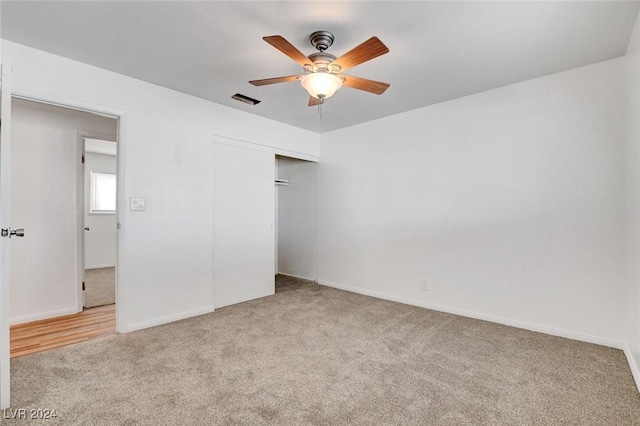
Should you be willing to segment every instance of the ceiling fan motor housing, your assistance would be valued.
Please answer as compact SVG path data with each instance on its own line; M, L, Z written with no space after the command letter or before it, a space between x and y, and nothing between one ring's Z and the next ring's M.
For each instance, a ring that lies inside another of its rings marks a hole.
M329 48L333 44L334 40L334 36L331 32L327 31L317 31L312 33L309 38L310 42L315 48L321 52L323 52Z
M317 71L331 72L335 73L340 71L340 67L336 65L334 66L330 66L331 63L336 60L336 57L326 52L318 52L307 56L313 62L313 66L307 69L308 72L319 72Z

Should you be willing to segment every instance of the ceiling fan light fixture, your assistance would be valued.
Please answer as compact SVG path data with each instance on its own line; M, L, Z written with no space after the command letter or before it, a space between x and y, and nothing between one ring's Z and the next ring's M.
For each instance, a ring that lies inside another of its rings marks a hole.
M332 74L325 72L316 72L305 75L301 80L301 85L306 89L310 96L319 99L326 99L332 96L336 91L342 87L342 80L338 77Z
M305 55L283 37L281 35L263 36L265 41L290 58L304 68L304 74L248 81L255 86L260 86L299 80L310 96L308 106L320 106L328 98L334 95L342 86L380 95L390 86L389 84L361 78L341 75L342 72L389 52L389 50L378 38L374 36L337 58L325 50L331 46L334 39L333 34L327 31L317 31L310 35L310 42L319 51L308 56Z

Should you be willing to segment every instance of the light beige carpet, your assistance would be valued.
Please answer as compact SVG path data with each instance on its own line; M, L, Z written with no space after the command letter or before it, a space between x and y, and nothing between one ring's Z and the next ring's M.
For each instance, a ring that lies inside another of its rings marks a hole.
M57 409L57 420L46 424L105 425L119 424L170 425L257 424L297 425L302 424L333 425L635 425L640 424L640 399L622 351L358 295L318 285L285 280L282 290L273 296L217 310L211 314L124 335L119 335L12 360L13 408ZM3 420L8 424L21 424L25 421Z
M108 268L89 269L85 270L85 307L87 308L113 304L116 302L115 295L115 267L106 267Z

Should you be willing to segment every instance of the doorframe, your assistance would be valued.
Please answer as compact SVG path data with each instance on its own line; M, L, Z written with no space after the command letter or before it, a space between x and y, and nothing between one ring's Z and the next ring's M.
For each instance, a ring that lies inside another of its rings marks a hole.
M17 91L13 91L11 95L14 98L85 112L115 119L117 123L116 136L117 150L116 163L117 185L116 214L117 229L116 242L116 266L115 275L116 297L116 332L120 334L121 326L121 315L119 307L120 266L122 263L121 237L120 230L124 228L125 194L124 174L125 154L122 148L124 146L127 117L125 111L104 106L100 106L82 102L65 99L56 98L31 92ZM82 305L82 297L81 293L78 303ZM80 293L82 284L80 278ZM82 210L84 213L84 205Z
M0 356L0 408L5 409L10 407L11 381L10 374L10 285L9 255L10 245L7 237L0 242L0 256L5 267L0 268ZM7 57L3 57L0 64L0 72L2 96L2 111L6 121L1 138L0 150L7 161L0 171L0 180L3 187L11 173L10 166L11 126L12 78L12 61ZM2 220L7 227L11 227L10 206L4 202L0 206ZM10 198L10 185L7 185L1 196Z
M274 258L274 268L275 276L277 276L279 272L278 252L279 248L278 236L279 228L278 224L279 210L279 186L274 181L275 189L275 198L274 205L275 203L274 222L274 239L275 243ZM275 154L275 180L279 179L279 156Z
M83 285L86 266L85 251L85 224L84 222L86 213L85 182L86 167L84 159L86 154L86 149L85 138L104 140L116 144L116 184L118 185L119 178L118 169L118 157L119 153L118 140L118 135L116 135L116 141L113 141L113 136L88 130L78 129L76 132L76 159L82 158L82 161L76 161L76 200L78 208L76 220L76 229L78 233L76 239L77 299L77 311L81 313L84 309L84 298ZM118 223L117 209L119 204L119 190L117 186L116 191L116 223ZM116 245L116 275L114 284L117 290L117 242Z

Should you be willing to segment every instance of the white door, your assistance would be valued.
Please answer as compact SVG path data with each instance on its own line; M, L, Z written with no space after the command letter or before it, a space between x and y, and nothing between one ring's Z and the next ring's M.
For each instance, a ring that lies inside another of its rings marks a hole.
M274 265L275 250L274 241L275 195L275 154L215 142L213 149L213 270L214 300L215 307L222 307L274 294L275 290Z
M10 162L11 108L11 64L5 61L0 68L1 86L0 117L0 226L3 232L0 238L0 409L8 408L10 404L10 349L9 326L9 258L10 238L4 236L4 230L10 230Z

